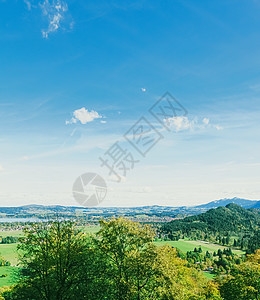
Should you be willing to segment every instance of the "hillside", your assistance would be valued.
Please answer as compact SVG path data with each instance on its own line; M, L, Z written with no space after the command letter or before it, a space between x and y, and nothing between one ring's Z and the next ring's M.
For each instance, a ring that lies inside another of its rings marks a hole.
M215 209L211 209L204 213L194 216L190 216L180 220L176 220L166 223L162 226L162 230L167 233L179 232L183 234L188 234L193 231L197 231L213 233L238 233L250 231L253 231L259 228L260 224L260 214L258 210L250 209L246 209L234 203L230 203L224 207L219 207Z
M251 207L255 209L260 209L260 201L258 201Z

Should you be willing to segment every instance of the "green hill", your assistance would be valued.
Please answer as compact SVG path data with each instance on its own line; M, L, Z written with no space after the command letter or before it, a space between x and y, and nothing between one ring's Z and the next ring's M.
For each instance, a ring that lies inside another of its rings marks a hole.
M170 234L174 234L178 233L188 236L195 232L202 232L202 233L227 235L244 233L249 232L253 232L259 229L260 223L260 211L256 209L246 209L234 203L230 203L224 207L219 207L215 209L211 209L204 213L194 216L190 216L183 219L176 220L163 224L161 229L163 233Z

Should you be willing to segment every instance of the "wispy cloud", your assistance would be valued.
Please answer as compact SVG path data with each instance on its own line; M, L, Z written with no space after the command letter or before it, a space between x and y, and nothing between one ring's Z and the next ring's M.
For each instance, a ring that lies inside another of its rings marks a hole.
M122 136L114 134L103 134L99 135L89 136L83 135L75 141L77 142L72 145L66 145L66 143L64 143L59 147L54 149L39 153L31 155L27 155L20 158L20 160L24 160L25 161L58 156L62 154L77 153L83 152L86 153L94 149L96 150L98 149L103 151L108 149L114 141L125 140Z
M61 26L62 21L65 19L65 15L68 10L68 6L66 2L59 0L54 0L50 1L48 0L44 0L44 2L39 4L41 8L43 14L48 20L48 28L44 30L42 30L42 34L43 38L48 38L49 34L52 33L56 32Z
M68 11L68 7L67 3L63 0L44 0L40 1L34 0L23 0L23 1L26 5L28 10L31 11L34 9L40 9L42 14L46 20L47 19L48 24L47 28L42 30L42 37L46 39L50 36L48 35L57 31L61 28L70 30L73 29L74 23Z
M93 110L90 111L84 107L80 108L82 109L75 110L73 113L73 116L70 121L65 121L66 125L70 124L74 124L78 122L79 121L80 123L85 125L86 124L95 120L95 119L102 118L102 115L101 115L97 112ZM106 121L101 121L102 123L106 123Z
M0 165L0 172L5 170L4 169L2 166L2 165Z
M26 156L26 155L21 158L22 161L26 161L29 160L29 156Z
M258 92L260 91L260 84L256 84L249 86L250 89Z
M24 2L26 5L28 10L30 11L32 7L32 3L28 0L24 0Z

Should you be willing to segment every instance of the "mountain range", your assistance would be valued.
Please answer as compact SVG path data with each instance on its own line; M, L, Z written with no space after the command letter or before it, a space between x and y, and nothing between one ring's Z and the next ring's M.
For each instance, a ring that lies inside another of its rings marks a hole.
M235 197L231 199L223 199L212 201L208 203L195 206L186 206L176 207L153 205L154 206L132 207L91 207L89 208L85 207L67 206L53 205L49 206L39 205L27 205L16 207L0 207L0 217L13 217L17 218L26 217L40 217L40 218L53 215L59 215L68 217L83 216L91 217L95 219L99 217L124 216L137 218L141 221L139 215L149 216L149 218L159 218L164 221L175 218L182 218L191 215L197 215L206 211L233 203L247 209L260 209L260 201L254 200L249 200Z
M235 197L231 199L223 199L212 201L208 203L196 206L194 207L199 208L204 208L208 209L215 208L228 205L229 203L233 203L241 206L244 208L260 208L260 201L254 200L249 200Z

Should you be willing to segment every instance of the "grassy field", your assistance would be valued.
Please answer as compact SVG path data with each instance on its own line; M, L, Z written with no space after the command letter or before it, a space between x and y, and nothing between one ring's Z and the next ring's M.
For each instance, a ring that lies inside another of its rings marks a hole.
M212 252L216 251L219 249L223 250L225 248L229 248L223 246L211 243L206 243L202 241L192 241L184 240L180 240L178 241L158 241L154 243L159 246L161 245L165 245L166 244L177 248L183 252L192 251L193 251L196 246L196 248L201 247L201 248L204 254L207 251ZM237 254L239 255L244 253L243 251L239 250L233 250L232 248L233 253Z
M0 267L0 282L0 287L5 286L9 286L14 284L18 281L19 277L18 271L19 273L19 268L17 267L12 267L8 266L10 267ZM8 276L4 277L1 277L2 274L6 274Z
M23 231L21 230L7 231L7 230L5 231L0 231L0 236L4 237L9 236L18 237L22 237L23 235Z
M89 225L87 226L83 226L80 228L84 231L83 232L92 234L97 233L100 229L100 225Z
M211 274L207 272L203 272L204 276L209 279L213 279L215 276L215 274Z
M17 265L18 261L18 255L16 249L16 248L18 244L16 243L12 244L0 244L0 255L4 257L6 260L10 261L12 265Z

